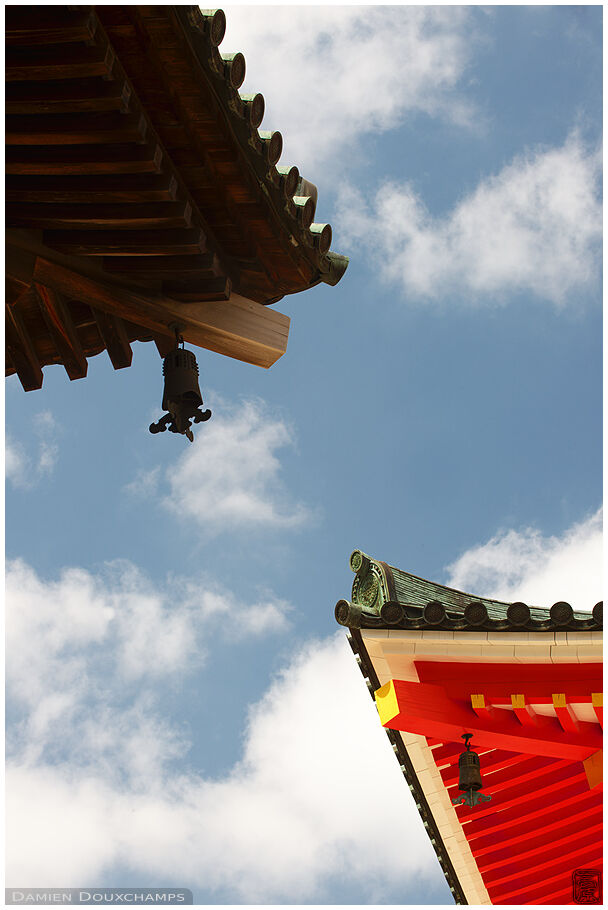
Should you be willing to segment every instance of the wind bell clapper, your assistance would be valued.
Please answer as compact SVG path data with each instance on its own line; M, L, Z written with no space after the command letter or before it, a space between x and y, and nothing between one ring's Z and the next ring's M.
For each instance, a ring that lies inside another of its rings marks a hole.
M466 733L461 736L465 741L466 750L460 754L458 763L459 771L459 788L464 794L451 800L453 805L464 804L473 807L480 801L491 801L491 796L480 793L482 786L479 755L471 749L469 741L473 734Z
M192 443L194 438L190 427L192 422L196 423L207 421L211 416L211 410L200 411L203 404L198 378L199 371L195 355L190 351L185 349L183 339L176 330L176 345L163 360L164 388L162 402L162 409L168 412L158 422L150 424L149 431L154 434L167 430L185 435Z

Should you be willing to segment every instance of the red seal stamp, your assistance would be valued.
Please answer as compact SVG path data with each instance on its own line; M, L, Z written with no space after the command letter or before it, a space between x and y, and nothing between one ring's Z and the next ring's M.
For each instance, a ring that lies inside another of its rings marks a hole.
M602 904L602 874L599 870L591 869L579 869L574 871L572 875L573 885L573 899L575 903L584 904Z

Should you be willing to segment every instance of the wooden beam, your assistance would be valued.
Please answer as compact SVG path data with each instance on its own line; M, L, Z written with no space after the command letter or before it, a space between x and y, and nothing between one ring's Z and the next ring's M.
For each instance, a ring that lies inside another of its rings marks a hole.
M6 42L8 46L19 45L33 46L37 45L58 44L81 41L90 41L94 35L97 27L97 19L92 11L81 12L58 7L36 6L34 16L32 7L6 7Z
M93 204L13 203L8 202L5 209L7 226L16 228L49 229L57 230L66 229L77 231L92 230L97 234L105 230L112 231L163 228L167 230L174 228L180 229L189 228L192 212L187 202L148 203L136 204L109 204L97 203Z
M7 47L5 58L5 74L7 82L18 81L40 81L48 79L78 79L96 76L110 76L115 57L113 50L110 46L87 47L83 46L73 46L68 49L60 45L37 47L33 53L29 47Z
M72 114L10 114L6 117L5 138L7 146L20 145L66 146L73 145L94 145L131 142L140 142L145 138L147 127L146 119L135 114L109 113L98 112L90 114L77 112Z
M127 111L131 92L127 85L119 80L107 80L97 77L74 80L50 80L8 84L6 90L5 112L19 114L97 112L117 110Z
M219 276L213 278L199 279L190 286L170 281L163 282L163 291L170 298L187 303L217 300L229 300L232 289L232 280L227 276Z
M41 367L31 339L19 310L19 299L13 306L5 305L6 342L11 358L20 381L25 391L42 388L43 376ZM25 293L30 294L29 288Z
M560 800L558 804L524 819L519 818L517 824L508 831L503 828L497 830L489 824L487 832L469 840L469 844L476 860L499 849L516 847L520 851L525 850L525 845L530 837L563 829L565 816L580 819L589 819L602 812L602 801L600 792L594 794L590 793L587 801L579 794L566 800Z
M433 758L438 766L447 762L457 761L458 757L463 750L462 739L458 744L455 742L445 742L445 744L433 750Z
M487 832L489 824L494 828L498 822L502 824L504 811L513 809L521 817L525 816L531 803L535 805L542 803L545 809L555 804L562 794L570 796L574 785L582 785L582 789L586 791L588 787L582 763L578 762L574 765L581 770L577 772L572 770L572 763L563 765L544 780L550 780L550 783L543 785L543 780L533 780L524 783L514 791L504 791L497 793L487 808L458 806L456 810L459 820L468 829L468 824L481 824Z
M541 778L545 779L563 767L571 765L571 761L539 756L527 755L524 761L518 763L513 767L509 767L493 772L484 783L484 791L488 790L493 795L494 801L498 793L503 793L508 797L510 792L516 792L524 783ZM482 780L483 778L483 765L482 767Z
M600 856L601 854L601 840L596 833L593 837L581 839L581 846L562 855L557 851L552 853L548 859L543 862L535 863L532 869L520 868L516 872L497 881L490 882L492 903L526 904L523 894L528 893L534 887L546 888L547 884L552 881L566 878L571 880L571 871L598 854L596 844L599 839Z
M603 750L600 750L583 761L583 764L590 790L592 790L603 783Z
M167 256L156 257L146 256L108 258L103 261L104 270L114 273L119 273L133 277L152 277L156 279L162 279L175 280L177 276L182 276L188 280L195 278L209 278L221 276L223 272L217 256L208 251L199 255Z
M174 202L176 197L176 182L166 175L146 174L130 174L125 176L115 175L85 176L81 175L52 176L7 176L5 198L8 203L82 203L87 204L100 203L106 205L114 203L133 203Z
M542 891L542 896L538 896L534 899L530 899L526 903L532 905L542 904L545 905L566 905L570 903L573 896L572 892L573 890L572 879L570 879L564 888L563 880L559 885L547 886L547 890Z
M537 851L532 851L519 861L511 859L507 869L487 871L481 875L494 901L499 893L502 899L504 889L519 888L524 883L532 884L543 883L555 872L562 875L563 880L572 882L572 871L580 864L571 865L574 859L585 861L584 852L591 853L596 851L599 843L601 849L601 824L586 832L580 833L574 844L569 834L555 840L555 849L546 846Z
M133 355L124 324L123 320L119 317L94 308L92 310L101 337L115 370L125 368L131 365Z
M599 692L594 692L591 697L592 699L592 705L600 724L603 729L603 693Z
M159 145L153 141L145 144L126 143L98 146L41 146L37 147L15 146L6 148L6 173L17 175L88 175L146 173L160 173L163 159L163 154Z
M567 804L573 799L577 804L589 794L588 782L581 764L580 771L573 776L571 769L565 768L550 777L550 782L541 787L530 784L527 792L508 798L501 798L499 813L490 808L481 815L471 812L466 819L461 818L466 836L473 849L477 839L485 836L490 832L511 832L515 829L519 830L519 825L525 820L537 819L539 823L550 809L554 808L556 804Z
M158 335L153 338L160 357L164 359L169 352L175 347L175 338L172 339L167 336Z
M53 249L76 256L145 256L198 254L205 251L207 241L201 229L177 229L107 231L89 230L50 230L44 232L44 243Z
M538 876L522 876L525 884L515 881L509 886L493 886L489 898L495 903L523 906L528 904L567 903L573 902L573 893L572 872L578 868L593 868L596 863L602 864L602 848L600 843L595 849L584 848L582 853L556 858L552 867L539 870ZM567 899L563 900L564 895Z
M578 732L580 726L579 722L570 706L567 702L566 693L554 693L552 696L554 709L557 717L562 727L565 731L574 733Z
M415 665L420 682L445 685L454 698L468 700L472 691L484 693L485 698L495 705L500 704L511 705L511 694L515 692L524 694L528 703L552 704L552 693L557 692L567 692L570 701L589 701L591 691L601 691L603 675L602 663L540 663L536 664L508 663L478 663L451 661L417 661Z
M567 856L569 846L575 842L578 846L585 843L590 844L594 842L602 827L601 813L595 809L590 818L582 818L578 814L568 820L562 816L561 828L547 832L539 833L529 838L520 846L527 868L533 867L538 859L546 860L558 853L563 857ZM477 864L486 884L508 881L519 874L513 870L513 851L507 847L498 849L482 858L476 858Z
M38 297L42 314L69 378L73 380L86 377L88 366L86 357L84 353L68 308L60 293L39 283L35 283L35 287Z
M182 304L168 298L149 297L111 285L107 285L39 257L35 266L35 280L64 294L84 301L94 308L98 308L145 327L157 333L174 337L174 331L169 326L178 322L186 342L268 369L286 350L290 318L272 309L233 294L230 301Z
M530 752L542 756L581 760L601 747L601 736L595 724L582 723L578 734L565 733L556 719L546 718L547 722L528 728L523 726L511 712L501 710L501 717L496 720L480 719L467 703L450 698L442 686L398 680L392 680L376 692L376 702L383 726L393 729L456 740L465 732L473 733L476 743L517 752Z
M471 705L476 714L480 717L489 720L496 715L496 711L491 706L490 704L486 704L484 694L478 693L476 694L471 694Z
M541 716L537 714L531 706L527 704L525 694L511 694L511 704L515 715L522 725L528 727L537 727L541 722Z
M23 282L18 278L9 274L6 274L5 279L5 303L14 304L17 299L29 288L29 283Z

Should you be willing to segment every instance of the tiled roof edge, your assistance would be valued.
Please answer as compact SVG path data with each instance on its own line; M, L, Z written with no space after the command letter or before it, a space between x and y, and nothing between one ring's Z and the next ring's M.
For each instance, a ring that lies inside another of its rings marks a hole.
M341 600L336 606L335 616L339 624L350 627L376 629L472 631L518 631L553 632L603 631L603 601L596 603L591 613L575 613L566 601L554 603L551 608L531 607L522 602L507 603L487 598L481 598L434 583L375 560L356 549L351 556L350 565L356 576L353 585L352 602ZM378 585L378 595L374 602L357 602L357 591L361 589L360 581L368 577L379 577L383 575L387 580L390 596L382 596L382 586ZM426 595L431 594L425 604L413 597L416 587L426 588ZM411 582L411 599L403 594Z
M435 851L447 883L454 897L455 903L459 905L469 905L451 860L406 748L400 736L395 731L384 729L387 735L413 798L427 834ZM374 692L381 686L368 654L360 632L355 628L349 628L348 640L367 685L370 695L374 700Z
M222 56L218 49L225 32L225 15L222 9L202 10L197 6L171 6L193 52L206 75L226 116L226 121L238 146L259 181L270 209L283 226L294 246L300 246L307 260L317 271L318 279L311 284L323 282L335 287L348 267L348 258L330 250L332 235L331 224L313 223L315 200L298 195L300 185L308 186L308 181L303 181L296 166L289 168L276 166L282 150L282 136L278 131L268 132L259 130L255 120L251 122L251 102L240 97L238 90L245 78L245 57L240 53ZM263 96L256 95L260 102L263 113Z

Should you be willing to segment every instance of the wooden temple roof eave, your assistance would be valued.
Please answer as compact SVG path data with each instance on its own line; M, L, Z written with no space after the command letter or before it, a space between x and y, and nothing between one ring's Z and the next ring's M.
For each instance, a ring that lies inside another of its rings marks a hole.
M129 365L131 356L129 342L143 337L155 340L162 346L163 337L172 345L174 337L173 324L179 323L185 340L195 345L266 368L270 367L286 350L290 317L235 294L230 295L231 307L226 307L224 301L207 301L185 305L169 298L157 289L143 289L133 282L127 283L119 277L101 271L96 261L80 257L74 270L74 258L46 248L35 233L22 231L7 231L8 257L12 264L16 292L23 294L36 284L60 294L67 300L76 300L91 308L90 322L96 322L101 337L108 341L107 327L115 339L109 346L102 341L93 348L85 346L86 357L93 356L106 348L115 367ZM11 359L7 363L7 376L16 371L28 389L40 388L42 381L41 367L64 360L44 358L19 314L19 299L7 302L7 315L10 319L11 332L7 333L7 348ZM27 361L16 363L13 356L20 346L29 352ZM132 338L125 339L123 325L125 319L131 326L141 326L141 331L130 329ZM13 329L15 319L21 320Z
M316 280L315 276L320 275L323 281L326 275L329 283L337 283L346 267L337 268L334 260L318 248L317 236L310 226L300 223L298 209L291 196L285 194L285 178L280 175L274 163L266 161L264 143L250 126L242 111L245 106L230 79L230 68L208 36L209 23L212 17L204 17L198 7L159 7L155 9L165 14L189 51L187 65L198 72L196 83L210 92L215 100L218 117L222 123L225 135L229 136L240 162L240 172L248 175L250 190L265 209L268 223L273 223L275 242L280 244L283 258L290 261L301 276L297 283L283 286L281 293L294 293L309 288ZM276 298L276 293L264 296L252 294L253 298L263 303ZM148 36L152 51L160 53L163 49L154 47L154 37ZM257 254L263 262L266 257L263 247L259 246ZM214 170L214 161L207 158L208 168ZM145 29L146 18L141 17L139 25ZM164 76L162 62L159 58L159 73ZM130 15L137 16L137 7L133 7ZM188 127L188 119L185 114L181 119ZM99 14L104 17L104 7L99 7ZM175 95L175 104L180 104L180 97ZM253 293L251 288L241 293Z
M299 255L304 255L311 265L313 277L309 280L308 288L322 282L335 286L348 267L348 258L328 250L320 250L318 244L324 228L330 228L329 225L311 223L307 229L298 223L298 213L293 204L294 196L285 196L284 181L274 164L264 168L260 155L251 155L251 150L256 144L243 128L244 118L238 116L238 102L234 98L221 108L225 112L228 107L237 113L237 118L226 118L228 128L242 149L256 180L260 182L265 201L280 227L280 235L289 237L292 247L298 248ZM184 32L201 67L206 68L206 59L201 59L200 48L191 38L198 32L197 21L201 15L198 7L192 7L188 13L186 7L173 7L173 11L183 25ZM225 80L216 81L214 89L220 86L226 92L230 92L229 83ZM313 186L314 202L316 207L316 190Z
M349 260L329 251L331 226L311 223L317 191L293 169L276 168L273 157L280 147L280 135L258 132L261 96L240 98L233 75L242 55L219 55L222 10L203 16L198 7L53 7L42 23L23 6L7 10L7 80L7 216L12 249L34 245L39 260L63 265L78 276L98 277L104 284L151 299L151 310L165 299L171 322L186 322L185 341L268 368L284 351L289 319L279 313L265 321L258 308L323 282L337 284ZM68 358L72 379L86 372L82 359L107 349L115 369L131 364L130 342L155 340L160 352L166 345L168 320L147 319L140 326L117 315L109 303L62 300L63 290L42 284L28 295L18 272L7 276L7 375L17 371L28 389L40 387L41 367ZM211 145L221 152L213 161L207 154L205 178L222 200L227 220L218 219L216 201L193 194L192 172L203 172L203 156L196 128L196 118L211 124ZM194 104L187 115L176 121L171 90L173 72L188 79ZM245 206L234 205L225 191L225 175L232 171ZM226 238L235 237L250 245L252 260L235 253ZM234 333L226 309L243 318L246 326ZM208 332L195 309L216 313ZM189 148L174 141L176 130L189 139ZM164 85L151 85L168 64ZM254 309L261 331L251 328ZM204 106L213 95L216 112Z

